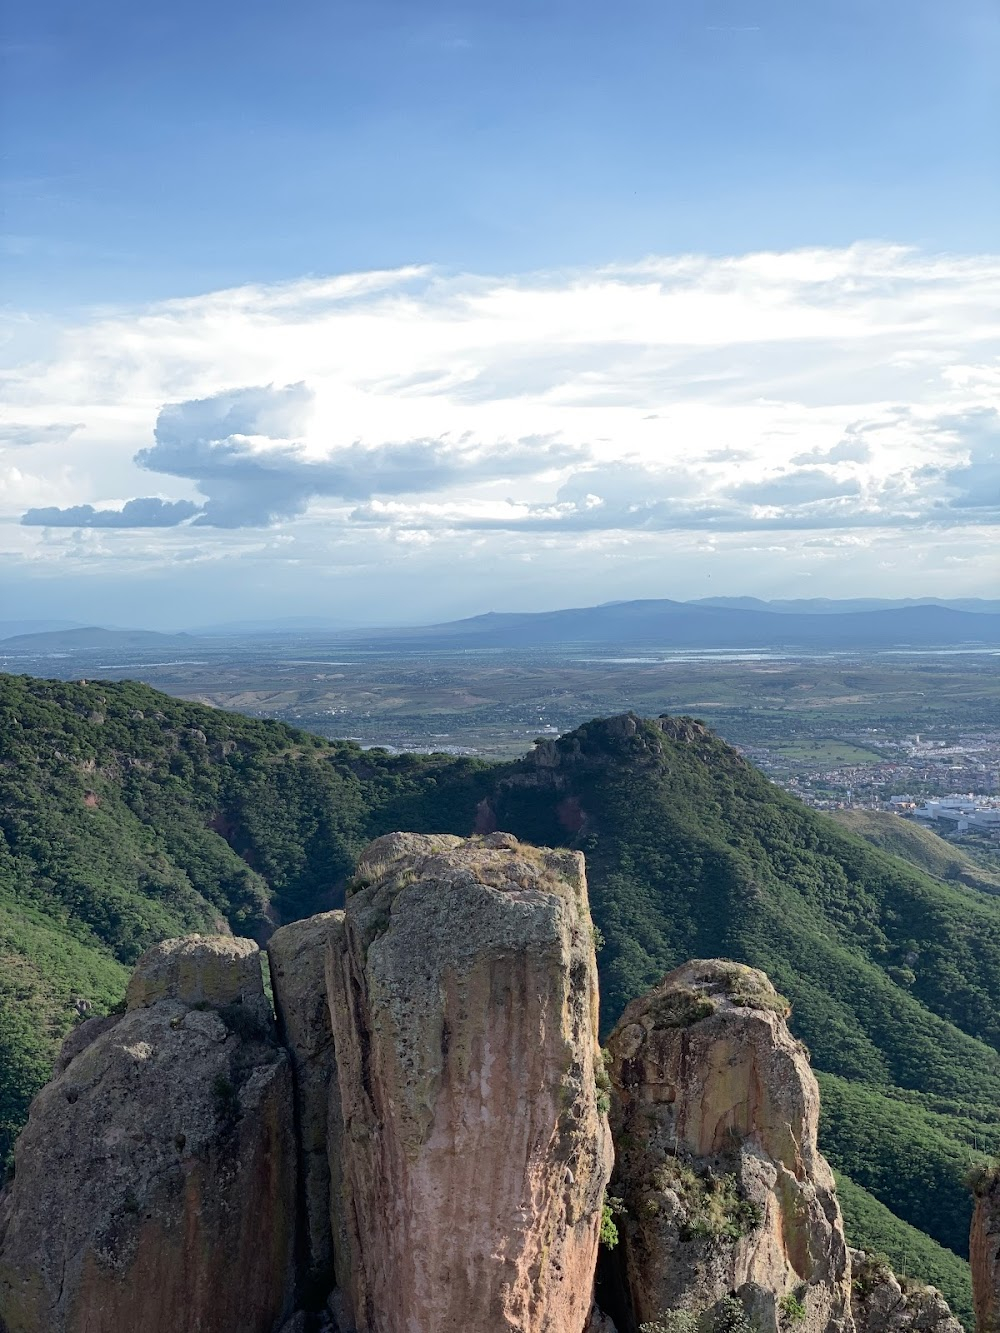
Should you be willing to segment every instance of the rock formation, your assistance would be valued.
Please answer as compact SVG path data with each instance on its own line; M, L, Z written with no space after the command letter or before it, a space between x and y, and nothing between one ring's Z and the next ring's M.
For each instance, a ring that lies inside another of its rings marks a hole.
M934 1288L921 1283L901 1282L883 1261L862 1251L851 1250L852 1290L852 1309L857 1333L963 1333L962 1325L952 1313L943 1296Z
M973 1181L975 1202L970 1239L970 1260L972 1272L974 1306L978 1333L996 1333L1000 1328L1000 1171L988 1165L979 1171Z
M672 1310L708 1316L734 1294L742 1303L751 1324L768 1333L794 1325L804 1333L852 1327L850 1263L831 1172L816 1146L819 1093L804 1050L785 1027L786 1005L762 972L732 963L704 960L687 964L627 1008L609 1041L613 1129L619 1158L611 1191L623 1199L625 1212L619 1220L626 1284L637 1324L653 1323Z
M477 840L393 834L372 844L363 856L347 907L343 939L331 953L329 983L344 1120L344 1174L352 1248L350 1297L359 1330L375 1333L582 1333L589 1320L603 1191L611 1167L611 1144L599 1102L596 967L583 858L577 853L538 851L500 833Z
M118 1333L183 1329L205 1333L271 1333L287 1311L291 1294L296 1178L290 1062L276 1041L263 987L257 946L245 939L199 937L155 946L141 958L128 991L128 1010L115 1020L91 1019L71 1034L61 1070L37 1097L15 1153L16 1177L0 1201L0 1327L8 1333Z
M597 975L582 855L537 849L495 832L470 839L393 834L373 842L361 858L345 908L277 929L268 945L277 1024L264 992L259 949L250 940L197 936L158 945L143 955L129 984L124 1013L85 1021L72 1033L17 1145L15 1180L0 1197L0 1333L528 1333L616 1333L611 1319L592 1304L599 1232L612 1155L606 1112L609 1096L619 1158L608 1198L621 1236L607 1284L623 1333L741 1333L962 1333L936 1290L900 1282L877 1260L847 1249L830 1171L817 1149L818 1091L805 1053L785 1027L787 1006L762 973L731 962L689 962L627 1008L602 1058L597 1041ZM990 1171L979 1180L971 1251L981 1331L999 1333L1000 1185Z

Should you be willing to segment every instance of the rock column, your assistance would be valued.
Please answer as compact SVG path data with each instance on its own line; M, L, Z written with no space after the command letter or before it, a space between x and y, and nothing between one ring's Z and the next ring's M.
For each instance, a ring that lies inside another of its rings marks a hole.
M619 1157L612 1189L625 1203L620 1223L627 1284L637 1323L652 1323L680 1309L712 1326L732 1323L732 1309L719 1303L738 1298L748 1321L766 1333L794 1327L805 1333L829 1333L852 1328L850 1263L831 1171L816 1147L820 1095L804 1049L789 1033L785 1021L787 1006L762 972L719 960L688 963L628 1007L607 1044L612 1057L612 1121Z
M611 1167L611 1146L600 1098L596 968L583 859L578 853L538 851L500 833L471 841L392 834L369 847L359 866L341 940L331 942L329 985L344 1122L344 1200L351 1245L350 1295L358 1328L367 1333L582 1333L589 1320L603 1192Z

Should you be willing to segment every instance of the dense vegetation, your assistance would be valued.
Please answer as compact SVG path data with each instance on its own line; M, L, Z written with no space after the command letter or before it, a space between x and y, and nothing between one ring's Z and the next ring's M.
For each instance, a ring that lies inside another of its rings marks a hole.
M933 1279L964 1312L969 1199L961 1179L971 1157L997 1148L1000 1096L1000 901L974 889L941 881L882 851L777 789L733 751L692 720L617 718L588 724L516 762L492 766L444 756L391 756L169 698L138 684L60 683L0 676L0 1153L5 1152L62 1034L88 1003L99 1012L120 997L127 967L154 938L193 930L227 928L263 939L273 924L338 904L359 849L372 837L395 828L462 833L499 826L538 843L578 846L587 853L594 917L606 940L601 960L606 1029L627 1001L688 957L725 955L763 968L793 1004L792 1022L823 1076L822 1146L847 1176L845 1202L853 1242L895 1255L912 1250L935 1264Z

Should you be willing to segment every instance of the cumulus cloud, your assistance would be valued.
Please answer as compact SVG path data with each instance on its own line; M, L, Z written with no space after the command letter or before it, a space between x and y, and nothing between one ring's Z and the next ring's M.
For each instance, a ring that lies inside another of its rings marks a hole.
M537 436L485 450L439 439L419 439L368 446L355 441L320 458L310 457L293 436L304 427L314 396L302 383L281 388L252 387L164 407L156 421L154 445L137 453L135 463L145 469L194 481L206 498L195 524L226 528L258 526L301 513L314 498L328 497L351 502L376 496L424 493L478 482L530 476L580 460L584 451Z
M109 508L97 509L88 504L63 508L49 507L29 509L21 518L22 525L28 526L82 528L166 528L176 526L188 520L201 511L198 505L188 501L169 502L155 497L130 499L119 509Z

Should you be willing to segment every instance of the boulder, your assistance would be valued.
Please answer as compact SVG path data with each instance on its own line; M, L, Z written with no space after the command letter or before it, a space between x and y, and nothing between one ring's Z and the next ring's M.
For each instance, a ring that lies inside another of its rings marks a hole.
M360 1333L584 1333L590 1316L602 1199L611 1164L611 1145L600 1100L596 965L583 859L578 853L536 850L503 833L476 839L390 835L372 844L361 859L346 909L343 936L331 942L328 977L344 1123L344 1207L351 1244L349 1294Z
M767 1333L794 1326L803 1333L828 1333L852 1327L850 1262L831 1171L816 1147L820 1095L805 1050L786 1028L787 1005L762 972L719 960L686 963L626 1010L608 1042L617 1164L611 1190L624 1207L617 1221L626 1286L637 1324L666 1329L673 1311L708 1328L746 1324Z
M128 984L126 997L128 1009L148 1007L165 999L179 999L189 1006L241 1004L260 1013L262 1021L266 1021L270 1011L263 989L260 950L253 940L223 935L210 936L194 935L164 941L153 946L142 955Z
M86 1042L74 1033L60 1073L39 1093L15 1150L15 1178L0 1200L0 1327L8 1333L176 1333L273 1333L291 1308L295 1234L296 1170L291 1064L276 1040L255 945L232 937L167 942L143 956L129 989L130 1009L113 1023L91 1020Z

